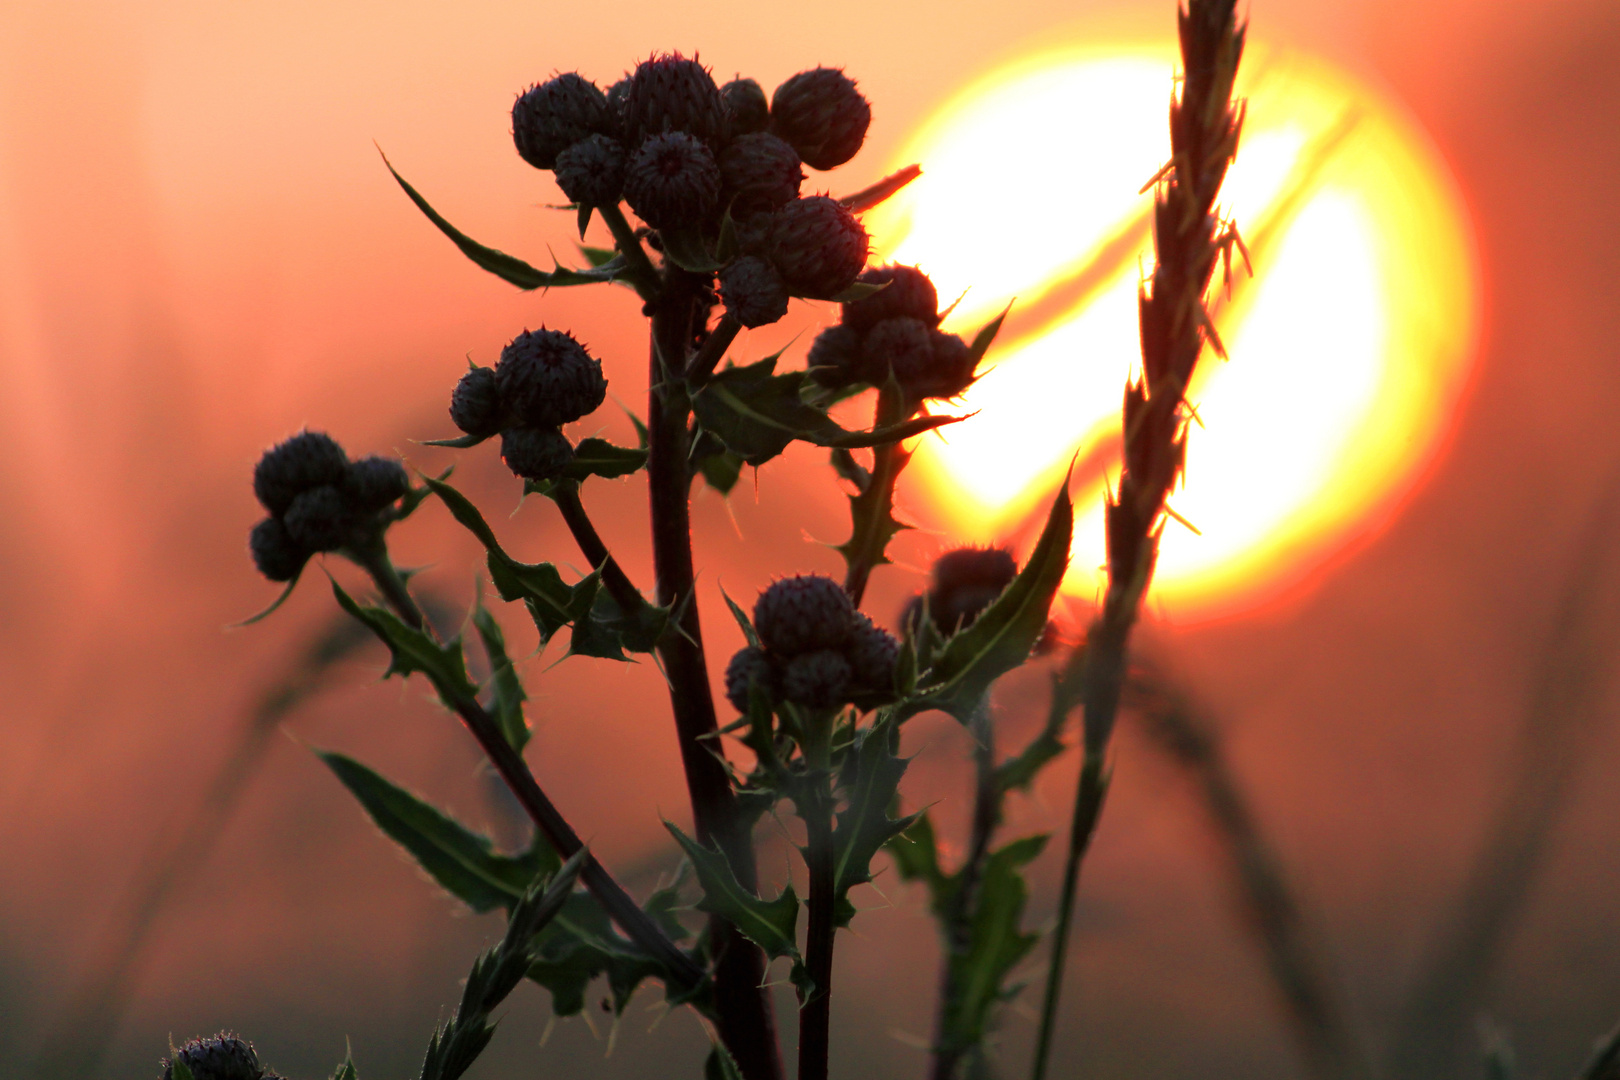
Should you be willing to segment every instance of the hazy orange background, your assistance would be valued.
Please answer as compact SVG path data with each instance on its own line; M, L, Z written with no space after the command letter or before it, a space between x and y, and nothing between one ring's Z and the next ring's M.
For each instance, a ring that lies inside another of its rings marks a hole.
M634 406L646 388L637 308L627 292L522 294L472 267L407 204L380 164L373 139L439 208L475 237L535 258L570 251L569 217L537 208L558 195L511 151L506 109L526 83L574 67L605 82L655 48L697 50L723 77L740 70L768 86L816 62L846 66L876 104L869 148L827 182L845 192L874 179L909 129L975 73L1084 25L1172 26L1171 3L702 5L45 3L12 0L0 51L0 664L8 688L0 735L0 1074L20 1072L151 836L192 804L255 700L331 608L317 574L268 625L221 633L272 595L247 562L243 538L258 514L246 481L259 449L304 424L332 430L355 454L399 449L425 468L451 460L407 441L449 433L443 403L468 354L485 363L522 326L569 325L605 357L612 392ZM1388 86L1418 114L1455 171L1478 229L1486 303L1485 349L1450 450L1401 516L1288 607L1162 639L1166 652L1228 722L1234 756L1303 893L1319 908L1358 1014L1379 1041L1479 838L1585 518L1620 455L1619 261L1620 10L1607 0L1254 0L1255 34L1312 49ZM106 1075L148 1076L168 1037L236 1025L286 1074L325 1075L351 1035L364 1077L406 1074L492 925L460 918L373 831L306 750L280 739L223 840L165 917ZM1062 1066L1096 1076L1295 1076L1298 1064L1185 790L1127 729L1087 884ZM1488 1000L1532 1072L1566 1073L1620 1013L1620 846L1614 844L1620 748L1607 725L1595 737L1543 877ZM685 820L685 799L654 671L570 663L535 680L535 770L602 855L628 872L661 847L658 813ZM302 740L351 751L475 819L510 829L477 775L472 746L414 685L376 684L373 656L289 725ZM834 567L844 504L815 454L796 449L726 505L706 494L695 508L705 582L748 596L776 570ZM898 909L864 916L840 956L841 1075L918 1075L923 1057L889 1033L923 1035L932 938L919 898L886 881ZM684 1015L652 1033L634 1008L610 1060L577 1022L536 1052L544 995L521 993L481 1075L640 1075L680 1057L695 1076L702 1036ZM466 596L477 556L431 506L399 536L402 561L438 563L426 582ZM639 567L647 554L636 485L599 484L586 494L620 553ZM530 557L573 558L546 506L529 505L505 528ZM516 488L489 451L461 455L458 476L493 509L516 504ZM917 791L949 796L954 733L921 726ZM1064 811L1072 762L1021 807L1014 828L1049 826ZM870 609L890 613L921 578L907 568L880 571ZM908 536L900 553L920 566L948 537ZM1033 914L1050 913L1052 867L1043 868ZM1013 1014L1004 1026L1010 1048L1028 1041L1028 1022ZM788 321L808 332L827 311L797 306ZM724 655L732 637L709 610L714 652ZM1062 177L1041 184L1061 213ZM1009 686L1008 708L1037 689Z

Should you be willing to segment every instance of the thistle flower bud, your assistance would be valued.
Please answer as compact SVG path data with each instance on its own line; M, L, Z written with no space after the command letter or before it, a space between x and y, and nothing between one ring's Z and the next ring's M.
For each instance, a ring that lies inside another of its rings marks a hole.
M917 267L902 265L869 268L858 277L859 282L886 286L879 291L859 300L842 304L841 318L844 324L864 332L887 319L902 317L917 319L932 327L939 323L937 290L931 280Z
M453 392L449 412L454 425L465 433L481 438L491 437L499 432L503 426L503 412L494 369L479 366L471 368L459 381Z
M850 662L840 652L830 649L823 649L795 656L786 664L782 678L782 692L785 699L799 705L814 709L829 709L844 703L849 698L853 676Z
M710 149L695 136L680 131L648 137L631 158L624 178L624 195L631 207L648 225L658 229L698 224L713 218L717 212L720 190L720 172Z
M771 226L771 257L779 272L795 294L818 299L830 298L850 287L865 264L870 244L865 229L850 211L835 200L823 195L795 199L773 215Z
M835 389L842 388L865 380L862 364L862 336L849 326L835 325L822 330L812 344L807 357L807 367L812 379L822 386Z
M760 132L739 136L727 146L718 159L722 183L722 201L729 206L734 217L757 211L776 210L797 198L803 177L799 156L789 144L769 133Z
M916 398L922 396L911 391L916 380L926 375L931 364L933 352L929 329L922 321L907 317L885 319L872 328L864 337L862 348L862 370L868 381L878 384L886 382L891 371L903 389Z
M725 673L725 691L727 699L739 713L746 714L749 710L751 687L757 684L769 691L772 683L772 673L770 664L762 650L749 645L732 656Z
M535 428L556 428L576 420L598 408L605 399L606 383L599 363L568 333L544 329L523 332L503 349L493 374L499 400L527 426Z
M936 625L948 632L970 624L1003 592L1016 576L1018 568L1012 553L1004 548L965 547L944 553L933 563L933 585L929 593L929 610Z
M624 129L627 146L636 147L647 138L671 132L684 132L713 146L718 146L724 136L726 112L720 91L707 69L695 60L672 53L654 57L640 64L632 75L624 99Z
M331 551L344 546L357 522L356 509L336 485L322 485L307 490L295 498L282 519L288 533L300 546L311 552Z
M213 1037L192 1039L175 1052L175 1058L185 1064L195 1080L263 1080L265 1072L251 1044L232 1034L222 1032ZM173 1063L165 1058L163 1065L163 1080L173 1080Z
M770 263L756 256L745 256L735 260L721 271L719 277L720 290L727 312L749 329L776 322L787 313L789 297L787 286Z
M274 446L265 452L255 467L253 483L255 495L266 510L275 516L283 515L297 496L308 489L325 484L340 484L347 473L349 462L341 446L326 434L306 430Z
M556 156L555 181L568 199L580 205L593 207L612 206L619 200L623 185L626 165L625 149L618 140L604 134L596 134L571 145Z
M771 106L771 130L793 145L806 165L819 170L831 169L848 161L859 151L871 120L870 106L853 81L837 69L819 67L793 76L775 90Z
M515 475L531 481L556 480L573 460L573 447L567 438L556 428L536 428L521 426L507 429L502 435L501 450L503 460Z
M269 517L259 522L250 532L249 541L250 552L257 568L269 580L275 582L289 581L299 573L309 558L310 552L292 538L281 518Z
M854 684L858 689L876 693L893 693L899 648L899 643L893 635L876 625L864 613L857 612L854 629L845 651L851 667Z
M965 392L974 381L975 364L969 346L960 336L935 329L930 331L930 357L927 369L911 377L907 387L919 398L954 398Z
M764 131L768 128L770 120L769 103L761 87L754 79L739 77L721 87L721 95L726 111L726 134L729 139L735 139L743 135Z
M595 84L576 73L564 73L546 82L532 86L517 98L512 110L513 138L519 154L527 162L538 169L553 169L561 151L595 133L614 133L616 126L605 96Z
M855 611L849 596L837 582L827 576L811 574L780 579L763 591L757 600L753 614L756 629L766 649L777 656L789 657L820 650L841 648L849 638L854 626Z
M410 487L409 477L402 463L396 459L371 454L351 464L344 487L344 493L352 506L362 514L373 514L382 512L408 493Z

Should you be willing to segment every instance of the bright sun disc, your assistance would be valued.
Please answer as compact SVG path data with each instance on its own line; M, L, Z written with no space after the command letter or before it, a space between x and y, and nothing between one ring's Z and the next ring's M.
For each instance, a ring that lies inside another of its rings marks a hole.
M1366 86L1316 58L1263 54L1251 44L1239 91L1249 102L1242 143L1219 204L1237 222L1254 260L1253 280L1234 265L1230 295L1214 289L1210 306L1230 361L1207 352L1188 395L1198 419L1191 433L1185 487L1172 495L1172 508L1200 532L1169 522L1152 592L1159 609L1182 621L1251 608L1299 583L1350 540L1371 533L1432 461L1457 403L1475 346L1477 289L1473 247L1459 197L1429 141L1400 110ZM898 160L923 164L924 176L867 218L879 258L922 266L947 302L966 292L947 325L967 337L1017 297L990 357L994 367L965 396L974 418L920 441L915 465L932 523L959 541L982 542L1027 536L1073 458L1078 517L1067 591L1090 598L1101 584L1103 491L1118 473L1118 411L1126 378L1138 363L1136 296L1141 274L1151 266L1150 194L1137 194L1167 156L1166 116L1174 63L1169 49L1126 47L1045 53L1002 68L961 93L924 126Z

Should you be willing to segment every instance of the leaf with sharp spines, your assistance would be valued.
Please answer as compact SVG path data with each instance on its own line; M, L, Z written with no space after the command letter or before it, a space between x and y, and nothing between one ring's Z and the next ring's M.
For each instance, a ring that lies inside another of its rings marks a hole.
M352 1056L346 1055L345 1061L337 1067L330 1080L358 1080L357 1070L352 1061Z
M997 316L979 330L969 346L969 352L972 362L972 369L976 370L978 366L983 360L1009 313L1013 302L1009 301L1007 307Z
M830 459L836 474L853 485L858 492L865 492L872 481L871 471L857 461L848 448L834 448L831 452Z
M891 856L902 879L909 881L921 881L928 887L933 908L937 912L942 909L944 891L951 879L942 869L939 862L937 839L929 815L924 811L916 815L911 825L902 832L890 838L885 845Z
M723 451L705 456L697 462L697 470L708 486L723 496L728 495L738 482L745 463L739 456L729 451Z
M621 1015L640 983L647 978L666 979L661 965L619 934L602 908L587 892L575 892L563 907L561 915L536 938L531 948L527 977L551 992L554 1014L565 1017L578 1014L585 1006L585 993L594 979L606 974L615 1013ZM679 923L666 916L670 901L661 891L648 901L650 911L677 943L691 937ZM672 987L669 992L673 1004L680 995Z
M560 267L549 273L541 271L522 260L474 241L448 222L393 168L384 155L385 164L398 183L420 210L476 265L525 290L589 284L614 280L622 266L610 264L584 271L571 270Z
M795 937L799 903L790 882L775 900L766 901L752 894L740 884L727 858L720 850L704 847L667 820L664 824L681 846L693 866L705 898L696 905L699 909L725 918L773 959L785 956L798 962L800 958Z
M720 1041L716 1040L712 1044L710 1052L705 1061L704 1072L704 1080L745 1080L744 1076L731 1054Z
M896 446L890 451L896 458L889 484L869 483L856 494L848 496L851 514L852 530L850 539L836 547L849 567L863 566L869 568L891 563L886 553L888 543L900 532L913 527L894 518L892 476L904 469L910 455Z
M905 705L908 716L924 708L944 709L965 724L995 679L1024 663L1045 632L1051 605L1067 568L1073 525L1073 509L1065 478L1042 533L1023 568L1001 596L964 629L949 639L923 677L923 695Z
M845 809L838 814L832 840L835 854L834 875L837 926L847 926L855 912L847 894L854 886L871 880L871 861L885 844L914 824L917 814L897 819L888 814L898 795L898 786L909 762L893 753L898 730L892 718L886 714L858 734L846 764L847 784Z
M491 839L470 830L429 803L344 754L327 751L315 751L338 778L352 792L381 831L403 847L438 884L479 914L500 907L510 909L535 879L554 872L561 862L543 840L538 839L528 852L515 857L496 854Z
M761 642L750 618L738 604L721 588L722 595L730 611L743 633L748 644L756 648L762 648Z
M706 274L722 269L725 264L709 247L705 238L697 228L689 226L658 229L658 234L666 257L678 267L691 273Z
M432 493L430 487L423 485L410 487L401 500L397 509L393 512L392 519L395 522L403 521L416 512ZM441 474L434 479L440 482L446 481L454 472L454 464L445 468Z
M296 587L307 564L307 561L305 567L301 567L285 585L274 601L267 607L255 614L237 623L231 624L226 629L238 629L255 624L267 618L277 610L289 599Z
M477 689L467 674L460 636L441 645L424 632L408 626L389 610L369 605L361 605L348 595L334 579L331 585L340 607L371 630L390 649L391 663L384 676L396 674L404 676L419 672L428 677L448 707L454 708L456 701L475 696Z
M599 268L618 257L618 252L613 248L603 248L581 244L578 249L592 268Z
M506 650L504 633L491 612L483 605L481 590L472 612L472 621L482 641L489 661L492 704L490 711L507 742L520 754L532 734L522 708L527 696L520 677Z
M580 441L569 464L557 479L541 481L525 480L525 494L537 494L550 498L557 489L559 484L578 484L593 476L608 478L617 478L632 474L646 466L648 449L620 447L600 438L590 437Z

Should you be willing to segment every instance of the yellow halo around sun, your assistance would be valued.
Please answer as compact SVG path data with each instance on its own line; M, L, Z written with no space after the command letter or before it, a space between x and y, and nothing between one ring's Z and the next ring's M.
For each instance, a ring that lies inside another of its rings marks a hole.
M1475 347L1478 291L1474 250L1459 195L1423 133L1385 97L1322 60L1291 54L1264 56L1252 45L1239 91L1248 101L1247 125L1219 205L1238 224L1254 260L1253 280L1234 265L1230 292L1213 289L1210 308L1231 360L1207 354L1188 397L1196 412L1184 485L1170 504L1199 534L1171 520L1166 528L1152 597L1160 610L1181 621L1252 608L1298 584L1349 541L1373 531L1433 460L1458 403ZM960 542L999 541L1026 535L1074 459L1078 516L1068 592L1090 598L1102 583L1102 497L1118 470L1119 408L1126 378L1139 362L1135 293L1151 264L1151 195L1138 192L1168 155L1167 108L1175 65L1169 49L1122 47L1047 52L1002 68L961 92L924 125L897 160L922 163L923 177L867 217L878 258L919 265L935 279L944 303L964 294L946 326L967 336L1017 298L990 357L993 367L968 393L964 404L979 415L918 442L911 493L926 521Z

